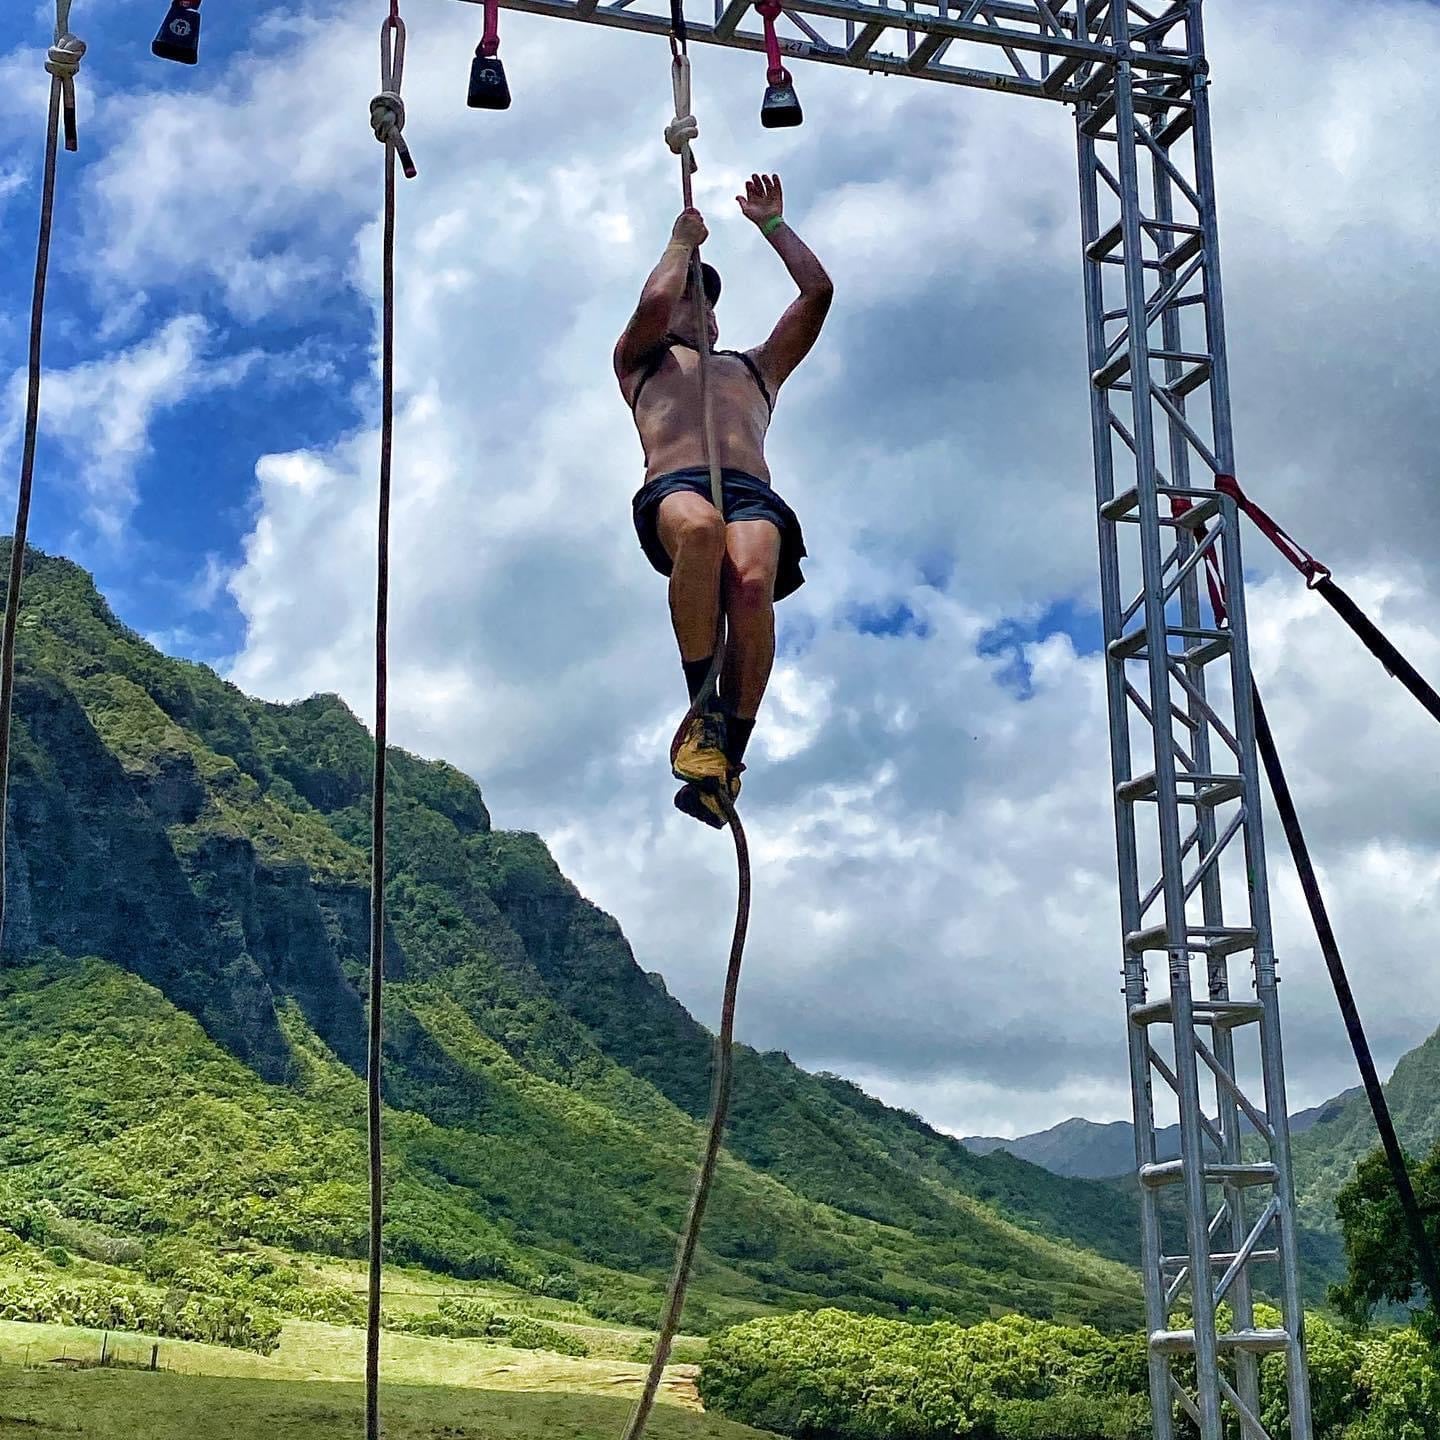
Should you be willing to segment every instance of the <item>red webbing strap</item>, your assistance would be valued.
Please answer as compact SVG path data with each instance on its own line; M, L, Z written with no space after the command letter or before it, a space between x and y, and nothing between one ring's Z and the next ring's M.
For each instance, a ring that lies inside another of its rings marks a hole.
M1207 584L1212 605L1218 627L1224 627L1229 619L1225 601L1223 573L1213 546L1205 554ZM1193 508L1193 503L1188 497L1174 495L1170 497L1172 519L1178 520ZM1205 531L1201 526L1197 538L1202 544L1205 538Z
M484 0L484 30L480 44L479 54L485 58L495 58L498 54L500 45L499 22L499 0Z
M1267 512L1244 493L1233 476L1217 475L1215 481L1216 490L1233 500L1305 578L1308 588L1316 591L1352 630L1392 677L1400 681L1433 718L1440 722L1440 694L1334 580L1330 569L1316 559L1288 534Z
M790 77L783 60L775 24L783 10L780 0L762 0L754 7L762 19L768 64L767 80L770 85L789 84Z
M1297 570L1305 577L1308 586L1312 588L1331 575L1330 569L1319 561L1302 546L1271 516L1242 490L1234 476L1219 473L1215 478L1215 490L1230 497Z

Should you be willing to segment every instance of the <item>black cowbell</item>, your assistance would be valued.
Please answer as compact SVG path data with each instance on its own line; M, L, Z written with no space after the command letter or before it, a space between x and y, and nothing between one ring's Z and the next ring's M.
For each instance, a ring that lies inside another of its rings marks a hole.
M198 6L184 4L181 0L172 0L169 11L152 45L152 53L158 57L186 64L196 64L198 60L198 48L200 28L200 12Z
M471 70L467 104L471 108L490 110L505 110L511 107L511 96L502 62L497 55L486 56L478 46Z
M781 72L781 77L767 84L761 112L761 123L764 128L787 128L799 126L803 123L803 112L791 78L787 72Z

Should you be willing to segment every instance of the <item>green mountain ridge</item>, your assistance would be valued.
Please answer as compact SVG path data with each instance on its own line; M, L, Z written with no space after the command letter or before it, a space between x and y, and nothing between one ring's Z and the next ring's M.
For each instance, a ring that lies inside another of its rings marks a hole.
M10 894L0 989L0 1211L41 1202L114 1236L191 1234L223 1244L246 1240L352 1256L364 1246L364 1057L371 737L333 695L282 706L249 699L205 667L168 658L117 621L82 570L34 551L27 555L6 850ZM686 1201L709 1089L710 1035L635 960L617 923L578 894L535 835L495 831L478 787L457 769L392 751L389 809L386 1054L387 1254L400 1261L583 1293L601 1314L649 1320L664 1282ZM1006 1154L983 1157L841 1080L741 1047L728 1149L705 1233L689 1322L704 1327L769 1309L834 1304L881 1313L978 1319L1011 1309L1126 1327L1139 1321L1136 1203L1108 1185L1057 1177Z
M1304 1226L1330 1235L1339 1233L1334 1207L1335 1196L1352 1175L1357 1163L1380 1144L1367 1098L1362 1089L1294 1140L1293 1153L1298 1216ZM1401 1144L1416 1158L1426 1155L1440 1140L1440 1029L1430 1038L1401 1057L1384 1089Z

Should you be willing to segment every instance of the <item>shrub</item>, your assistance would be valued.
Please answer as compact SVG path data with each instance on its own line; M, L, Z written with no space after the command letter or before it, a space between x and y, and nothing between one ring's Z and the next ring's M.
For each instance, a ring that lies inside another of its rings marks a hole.
M1095 1397L1076 1394L1064 1394L1041 1400L1002 1401L996 1407L993 1429L994 1440L1149 1440L1154 1432L1148 1396L1117 1396Z
M386 1319L389 1328L407 1332L454 1339L481 1338L504 1341L513 1348L545 1350L577 1357L588 1357L589 1349L578 1337L527 1316L499 1316L491 1306L461 1298L441 1299L437 1311L419 1315L396 1316Z
M508 1344L514 1348L544 1350L579 1358L589 1356L589 1348L579 1337L527 1316L513 1316L505 1322L505 1335Z
M802 1437L823 1436L847 1440L948 1440L952 1437L996 1435L1002 1422L1016 1428L1039 1420L1040 1413L1013 1408L1013 1402L1047 1402L1075 1395L1095 1402L1075 1411L1077 1425L1091 1424L1118 1395L1128 1400L1114 1434L1125 1435L1135 1408L1121 1388L1133 1382L1135 1342L1110 1340L1093 1330L1012 1316L966 1328L946 1321L922 1326L826 1309L812 1314L762 1318L726 1332L712 1341L702 1364L700 1391L705 1405L753 1426Z
M1417 1329L1397 1330L1384 1339L1361 1343L1363 1357L1356 1380L1370 1402L1364 1416L1346 1432L1346 1440L1440 1440L1440 1354Z
M1338 1440L1363 1403L1355 1378L1363 1357L1360 1344L1325 1318L1313 1315L1307 1317L1307 1347L1313 1415L1313 1429L1316 1440ZM1261 1419L1274 1440L1290 1440L1285 1355L1273 1354L1266 1357L1261 1368ZM1279 1312L1258 1305L1256 1319L1259 1324L1272 1328L1280 1323Z
M133 1287L94 1284L56 1285L34 1275L0 1282L0 1319L40 1323L53 1323L105 1330L127 1330L271 1353L278 1345L282 1323L274 1312L244 1305L232 1300L174 1289L162 1296Z
M445 1298L440 1301L438 1311L417 1315L398 1316L388 1321L391 1328L407 1332L447 1338L484 1338L503 1333L505 1322L498 1317L493 1307L465 1299Z

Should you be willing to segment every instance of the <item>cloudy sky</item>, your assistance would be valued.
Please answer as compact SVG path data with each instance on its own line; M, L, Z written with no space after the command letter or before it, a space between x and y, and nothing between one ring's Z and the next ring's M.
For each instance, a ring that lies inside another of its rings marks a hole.
M1096 589L1072 123L1062 106L802 66L803 130L760 129L761 59L705 48L695 56L703 205L726 286L722 344L755 344L789 297L787 277L732 200L744 173L775 169L786 179L789 217L834 273L838 302L817 354L786 388L771 437L772 470L807 525L809 584L781 607L781 655L744 790L758 884L740 1031L749 1042L840 1073L956 1132L1020 1133L1078 1113L1106 1120L1129 1114ZM678 208L675 163L659 137L671 104L664 42L507 14L503 30L515 108L501 116L463 106L480 11L449 0L408 0L407 133L422 173L400 193L399 376L392 640L395 739L474 774L501 826L538 830L585 893L620 918L639 958L705 1020L715 1015L734 876L726 841L675 815L663 749L684 698L663 595L629 528L640 450L610 374L609 351ZM149 57L162 0L77 0L73 26L91 45L79 82L82 154L63 158L34 541L90 567L122 617L170 651L207 661L252 693L280 700L333 689L368 716L377 400L375 357L380 151L368 128L381 5L207 5L202 65L191 71ZM1209 24L1240 474L1341 576L1431 675L1440 675L1435 438L1440 130L1429 82L1440 59L1440 9L1426 0L1214 0ZM1247 549L1256 658L1382 1065L1440 1024L1440 736L1253 536ZM0 114L11 141L0 164L0 452L13 487L51 16L25 0L0 59ZM1311 1104L1353 1083L1353 1069L1291 872L1273 858L1292 1103Z

